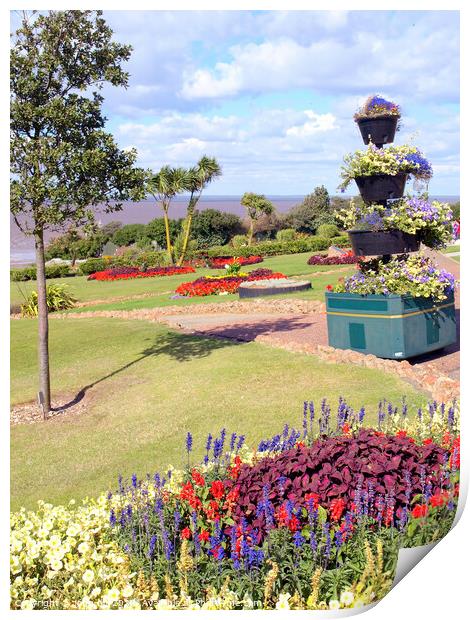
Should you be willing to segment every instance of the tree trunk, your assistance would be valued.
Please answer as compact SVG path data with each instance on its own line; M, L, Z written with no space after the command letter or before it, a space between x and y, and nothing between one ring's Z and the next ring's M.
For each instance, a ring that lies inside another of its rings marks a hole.
M43 230L41 229L35 236L36 261L37 281L38 307L38 352L39 374L39 388L42 395L41 399L43 410L44 420L51 409L50 380L48 339L48 315L46 285L44 245Z
M248 245L251 246L254 232L254 220L252 219L250 219L250 223L248 237Z
M165 230L167 249L170 264L173 264L172 248L171 244L170 231L168 213L167 209L164 208L164 218Z
M192 221L192 213L188 213L187 219L184 239L181 254L178 260L178 266L181 266L184 260L185 255L186 253L189 240Z

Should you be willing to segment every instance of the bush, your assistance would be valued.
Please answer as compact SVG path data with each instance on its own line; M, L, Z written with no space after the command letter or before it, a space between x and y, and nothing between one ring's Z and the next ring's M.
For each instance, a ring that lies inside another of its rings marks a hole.
M306 196L302 203L292 208L286 216L286 222L297 231L312 234L316 234L320 225L325 224L335 224L334 214L328 193L325 187L321 186L314 189L314 192Z
M355 256L351 251L345 254L340 256L330 256L314 255L307 260L307 264L312 265L336 265L351 264L355 264L359 261L361 257Z
M330 239L330 245L339 247L341 248L350 247L351 243L349 237L346 235L339 235L338 237L334 237Z
M49 312L51 312L68 309L74 306L76 299L68 290L66 285L51 284L47 288L47 305ZM21 315L27 317L34 317L38 315L38 296L37 291L32 291L25 303L21 305Z
M237 248L236 254L243 257L255 255L268 256L327 250L332 243L338 241L337 245L341 247L346 247L349 243L348 237L344 236L331 239L315 236L308 236L304 238L299 238L292 241L285 242L266 240L246 247L242 246ZM211 258L217 256L234 255L232 246L216 246L198 254L207 256Z
M53 258L59 258L74 261L78 259L85 259L91 257L99 256L105 244L109 240L104 236L100 230L83 238L77 230L71 230L63 235L51 240L46 248L45 255L47 261Z
M141 239L142 237L146 236L147 229L146 225L142 224L129 224L124 226L115 232L112 238L112 240L116 245L121 246L128 246L135 243Z
M144 270L148 268L152 268L156 267L165 266L168 262L168 256L166 251L146 251L139 254L135 259L133 264Z
M292 228L288 228L280 230L276 233L276 240L280 242L286 242L293 241L297 236L297 232Z
M248 239L246 235L238 234L240 235L235 235L231 240L231 244L234 248L238 248L249 245L248 244Z
M227 244L232 237L243 231L241 219L236 214L227 213L214 209L207 209L203 211L198 211L194 214L192 222L191 235L192 239L196 241L197 247L201 249L210 247L214 245L222 245Z
M166 237L164 219L164 217L152 219L145 227L144 239L149 239L156 242L159 248L166 248ZM182 219L178 220L169 220L170 239L172 243L180 232Z
M75 273L71 271L68 265L61 265L56 265L45 266L45 270L47 279L67 277L75 276ZM21 269L16 269L10 270L10 277L12 281L27 281L36 279L36 266L32 266Z
M105 270L111 263L111 261L100 258L92 258L81 264L79 268L81 273L84 275L89 275L95 272Z
M337 236L339 235L339 231L336 225L332 224L322 224L318 227L317 232L317 234L322 237L328 238L332 238Z

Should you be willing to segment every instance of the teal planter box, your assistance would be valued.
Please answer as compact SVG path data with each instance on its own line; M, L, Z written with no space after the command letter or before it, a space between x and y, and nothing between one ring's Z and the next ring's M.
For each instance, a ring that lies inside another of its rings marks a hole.
M325 293L326 305L329 345L339 349L348 349L389 359L406 359L445 347L456 342L457 337L454 296L450 295L445 301L437 302L427 298L415 298L408 296L363 295L348 293Z

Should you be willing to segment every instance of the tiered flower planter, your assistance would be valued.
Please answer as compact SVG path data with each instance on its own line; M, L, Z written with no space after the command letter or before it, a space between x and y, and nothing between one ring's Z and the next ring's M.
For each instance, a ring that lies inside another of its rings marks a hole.
M363 118L356 121L360 130L365 145L371 142L380 147L388 143L393 143L397 126L398 118L397 116L385 115L381 117L367 118Z
M409 295L362 295L354 293L340 293L326 292L326 307L329 345L339 349L349 349L387 359L406 359L440 349L456 342L457 338L454 297L453 292L446 300L437 302L428 298L416 298ZM354 253L359 256L389 256L395 254L405 254L419 250L420 238L397 230L382 231L358 230L348 232ZM386 206L388 200L402 198L408 174L378 175L358 177L355 180L363 200L367 203L378 203ZM373 142L380 147L385 143L393 142L398 117L358 120L358 125L365 143Z

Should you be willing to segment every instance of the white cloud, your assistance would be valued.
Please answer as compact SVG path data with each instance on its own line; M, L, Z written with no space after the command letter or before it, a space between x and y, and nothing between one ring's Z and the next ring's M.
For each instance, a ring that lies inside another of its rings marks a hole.
M311 110L306 110L305 114L309 120L302 124L289 127L286 131L286 136L293 136L302 138L311 136L315 134L331 130L339 127L335 124L336 118L331 114L323 114L325 115L317 114Z
M385 90L392 90L397 94L411 94L416 98L446 98L453 101L458 97L459 83L458 32L453 21L446 23L445 18L437 30L430 29L424 18L421 22L409 24L393 37L386 37L382 31L370 27L370 17L365 26L354 31L352 39L339 37L327 32L312 36L308 42L301 43L291 36L281 36L260 42L235 45L230 48L231 60L227 62L217 63L212 67L185 72L180 95L188 99L214 99L249 93L255 94L290 89L308 88L324 94Z

